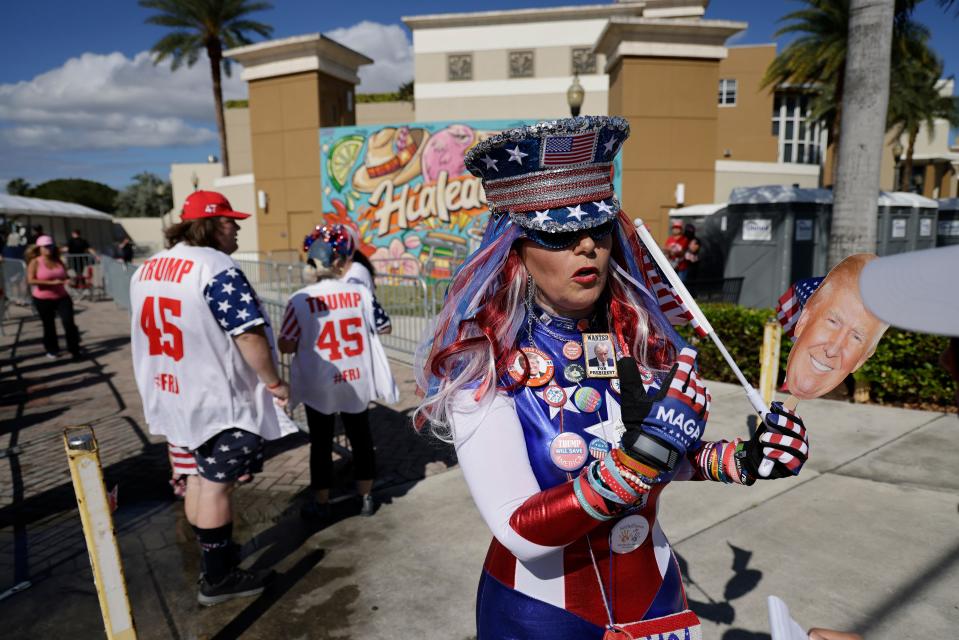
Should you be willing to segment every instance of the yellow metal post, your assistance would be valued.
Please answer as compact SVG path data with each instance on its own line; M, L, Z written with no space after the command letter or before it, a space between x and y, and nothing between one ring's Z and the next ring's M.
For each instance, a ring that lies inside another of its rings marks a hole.
M64 442L76 495L84 533L106 631L107 638L111 640L135 640L136 634L111 512L104 483L96 439L90 427L67 428L64 433Z
M760 392L766 405L770 405L774 396L778 375L780 356L782 328L776 319L765 322L761 357Z

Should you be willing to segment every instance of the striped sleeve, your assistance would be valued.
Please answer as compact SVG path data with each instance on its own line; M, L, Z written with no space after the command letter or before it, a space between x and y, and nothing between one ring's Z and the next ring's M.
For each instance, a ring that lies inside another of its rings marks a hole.
M292 341L297 341L301 333L301 329L299 325L293 300L291 299L288 303L285 311L280 333L280 339Z

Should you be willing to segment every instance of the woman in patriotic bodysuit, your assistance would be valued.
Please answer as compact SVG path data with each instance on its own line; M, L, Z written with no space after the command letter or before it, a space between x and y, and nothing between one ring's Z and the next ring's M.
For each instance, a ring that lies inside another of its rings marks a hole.
M611 162L629 134L628 123L619 117L581 117L508 130L475 146L466 156L466 167L483 181L492 214L482 244L454 276L434 333L419 349L417 373L425 398L417 412L418 426L430 422L434 432L452 439L472 496L494 537L487 555L477 597L478 640L544 638L553 640L656 636L683 639L700 637L699 621L687 606L678 566L656 517L659 494L669 481L691 479L743 484L797 474L809 450L801 421L775 404L751 441L702 441L711 398L695 368L695 351L685 345L664 314L669 296L612 191ZM590 362L597 343L613 345L615 366Z

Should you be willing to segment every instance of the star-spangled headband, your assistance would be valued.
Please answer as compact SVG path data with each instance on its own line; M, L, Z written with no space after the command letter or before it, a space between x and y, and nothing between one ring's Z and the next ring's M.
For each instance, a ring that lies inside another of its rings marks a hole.
M311 234L304 239L304 247L307 252L307 261L312 260L320 266L329 267L335 258L340 257L347 258L353 255L355 248L353 239L344 225L336 224L331 226L316 226Z
M612 183L612 162L630 132L628 122L622 117L584 116L544 122L504 131L478 144L466 154L465 163L471 173L482 179L489 206L494 215L507 213L516 224L524 228L551 233L588 229L613 219L619 210L619 203L614 195Z

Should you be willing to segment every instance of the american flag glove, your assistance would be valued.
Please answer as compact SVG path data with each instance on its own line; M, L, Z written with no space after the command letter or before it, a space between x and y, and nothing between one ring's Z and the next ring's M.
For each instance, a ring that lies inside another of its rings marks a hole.
M758 479L775 479L797 475L808 458L809 446L807 431L800 417L784 408L781 402L774 402L764 420L751 439L735 453L740 466L743 484L751 484ZM773 463L768 475L761 475L760 470L763 460L769 460Z
M623 358L618 363L621 386L621 413L626 432L623 437L624 450L628 451L640 432L644 432L670 445L681 459L701 439L708 417L711 400L710 393L695 369L696 351L688 346L680 352L676 362L658 390L650 389L655 395L647 394L637 372L635 362L630 358Z

